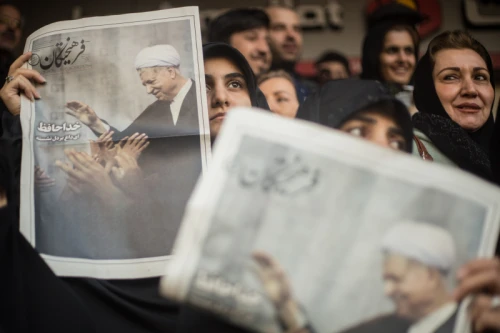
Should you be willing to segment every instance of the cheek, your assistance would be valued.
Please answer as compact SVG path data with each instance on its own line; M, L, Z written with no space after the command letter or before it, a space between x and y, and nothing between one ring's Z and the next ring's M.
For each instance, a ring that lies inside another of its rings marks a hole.
M436 88L436 92L441 103L447 112L451 112L451 104L455 98L459 96L460 89L454 85L448 84L439 84L438 82L434 82Z
M494 98L495 92L492 86L491 85L487 87L484 87L484 89L479 90L479 93L483 103L484 103L486 110L487 108L488 113L490 112L492 104L494 103Z
M251 103L250 99L247 93L245 92L240 92L239 93L235 93L232 97L233 103L231 103L231 106L245 106L250 107L252 106Z
M411 67L415 67L416 63L416 59L414 55L411 55L409 58L409 63Z
M382 70L392 62L394 61L390 58L392 58L391 56L384 53L380 56L379 61L380 59L380 66Z

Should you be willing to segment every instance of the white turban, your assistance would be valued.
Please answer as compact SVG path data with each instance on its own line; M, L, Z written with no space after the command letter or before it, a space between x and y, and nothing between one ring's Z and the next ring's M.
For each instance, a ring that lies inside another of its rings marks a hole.
M382 241L382 249L388 252L398 254L417 261L427 266L439 269L446 272L452 268L456 259L455 247L453 239L449 232L443 228L438 226L423 222L405 221L394 226L387 232Z
M180 57L178 52L173 46L169 45L156 45L151 47L147 47L141 50L137 55L135 61L135 68L138 69L152 67L157 67L162 66L167 67L180 65Z

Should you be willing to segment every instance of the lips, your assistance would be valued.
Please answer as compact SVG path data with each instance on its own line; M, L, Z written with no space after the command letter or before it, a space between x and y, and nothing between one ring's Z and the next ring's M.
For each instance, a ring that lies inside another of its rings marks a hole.
M221 120L225 117L226 113L224 112L219 112L217 113L211 117L210 116L210 121L217 120Z
M391 67L391 69L395 74L400 75L407 75L409 71L409 68L407 67L397 66L399 67Z
M460 104L454 106L454 107L462 112L469 113L477 113L477 112L481 111L482 108L477 104L475 103L462 103Z
M298 48L296 44L294 43L286 43L284 44L283 45L283 49L288 53L294 53L296 52Z

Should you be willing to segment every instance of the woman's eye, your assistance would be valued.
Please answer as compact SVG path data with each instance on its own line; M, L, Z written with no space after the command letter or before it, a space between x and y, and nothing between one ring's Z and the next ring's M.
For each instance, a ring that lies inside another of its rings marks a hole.
M287 98L278 98L277 101L279 103L287 102L290 100Z
M406 55L410 55L414 54L414 49L410 47L408 47L404 49L406 54Z
M363 136L363 132L361 128L359 127L354 127L356 128L352 128L348 130L347 129L347 134L348 133L355 136L361 136L359 137Z
M391 148L398 150L404 150L406 148L406 144L402 140L398 139L400 140L391 140L389 144Z
M211 89L212 88L208 85L206 85L206 90L208 93Z
M242 86L242 84L241 83L236 81L233 81L229 83L229 87L234 88L241 88Z
M477 80L484 81L489 79L485 76L487 75L479 74L475 76L475 79Z
M389 47L386 49L386 53L390 54L394 54L398 52L399 50L399 48L395 47Z
M455 75L446 75L445 77L444 75L444 80L447 80L448 81L457 79L457 76Z

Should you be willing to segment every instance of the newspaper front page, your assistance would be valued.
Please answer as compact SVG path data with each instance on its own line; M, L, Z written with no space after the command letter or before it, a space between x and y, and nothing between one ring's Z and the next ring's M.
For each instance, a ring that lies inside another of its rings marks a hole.
M58 275L103 278L137 278L161 275L170 256L186 203L199 176L206 167L211 157L198 7L187 7L145 13L89 18L52 24L33 33L27 40L25 50L33 53L27 67L39 71L47 82L36 87L43 98L33 103L24 98L21 113L23 136L21 231Z
M463 314L465 307L451 301L458 267L474 258L492 256L499 231L500 209L500 190L469 174L374 145L358 138L320 126L249 109L234 109L229 113L215 147L214 161L191 197L175 247L175 255L162 280L162 291L165 295L210 311L228 320L258 332L315 332L323 333L346 332L466 332L468 327ZM432 301L440 305L425 316L435 315L421 327L422 307ZM305 330L293 330L287 317L290 313L298 328L307 324Z

